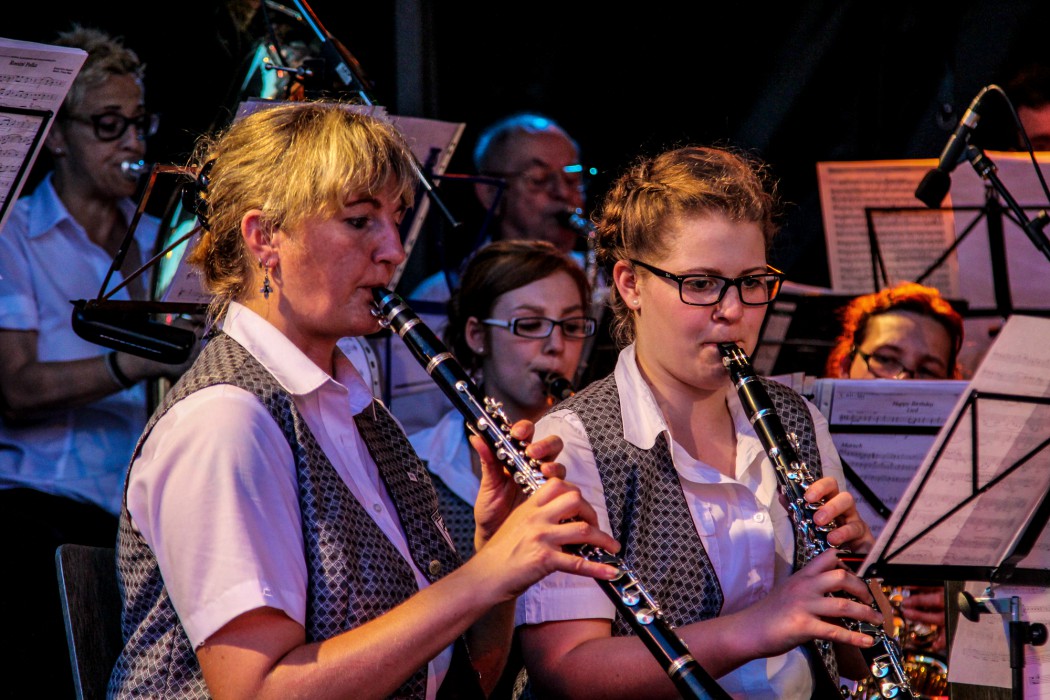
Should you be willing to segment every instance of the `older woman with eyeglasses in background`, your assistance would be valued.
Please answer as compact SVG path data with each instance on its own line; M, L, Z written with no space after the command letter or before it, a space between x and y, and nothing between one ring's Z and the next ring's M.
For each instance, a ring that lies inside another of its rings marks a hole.
M67 542L114 546L124 472L147 416L147 395L142 379L179 376L183 368L108 349L79 338L71 328L72 300L95 298L128 230L135 208L136 181L121 164L144 159L147 137L155 132L158 118L145 110L142 65L136 54L117 39L95 29L76 27L59 35L54 44L86 50L88 54L44 143L54 167L33 191L16 201L0 239L0 522L10 545L0 588L6 631L2 651L5 685L12 697L73 697L54 568L55 546ZM151 256L159 222L147 215L141 218L121 271L113 275L111 289ZM112 297L122 301L147 297L140 277Z
M905 282L878 292L854 298L841 312L842 330L827 360L825 376L843 378L928 379L959 379L962 375L957 361L963 339L963 323L960 315L937 289L912 282Z

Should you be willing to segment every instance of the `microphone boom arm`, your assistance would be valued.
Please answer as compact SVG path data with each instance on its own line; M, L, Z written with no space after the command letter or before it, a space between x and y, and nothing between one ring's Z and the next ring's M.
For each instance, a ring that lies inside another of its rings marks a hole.
M971 144L966 148L966 157L980 177L990 183L1002 198L1021 224L1021 228L1038 250L1050 261L1050 244L1043 230L1050 221L1050 217L1044 209L1033 219L1029 218L1023 209L1009 191L999 177L997 172L998 168L982 149Z

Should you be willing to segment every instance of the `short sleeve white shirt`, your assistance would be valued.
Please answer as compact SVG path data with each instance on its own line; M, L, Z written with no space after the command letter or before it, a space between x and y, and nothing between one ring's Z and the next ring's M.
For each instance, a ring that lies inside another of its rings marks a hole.
M793 527L787 512L780 504L775 471L733 391L726 400L736 429L736 477L730 477L693 458L670 438L669 428L637 366L633 344L622 350L614 371L624 423L624 439L639 448L652 448L659 433L667 433L674 463L692 519L718 577L724 597L723 614L743 610L768 595L774 585L791 574L794 543ZM595 618L613 620L616 608L593 580L556 573L533 585L518 599L517 624L536 624L550 621ZM810 697L814 685L808 661L803 651L796 649L784 655L751 661L717 680L728 693L741 698ZM567 476L595 508L602 530L610 531L602 484L583 424L573 412L563 410L551 412L537 423L534 440L553 434L565 441L558 461L566 466ZM814 421L825 476L833 476L842 484L841 465L824 418L815 407L807 402Z
M268 411L250 392L228 385L216 385L197 391L174 405L155 425L131 471L127 497L132 520L155 554L169 595L194 648L237 616L260 607L273 607L305 627L308 583L294 465L289 444ZM337 351L334 378L320 369L273 326L246 307L232 303L222 329L249 351L277 380L290 395L326 455L353 494L410 565L420 589L430 584L412 559L394 507L352 416L372 405L370 390L350 361ZM451 645L428 665L427 698L433 698L450 664Z
M37 357L40 362L66 362L101 356L110 350L80 337L72 329L73 300L96 298L114 258L89 238L86 231L67 211L47 176L31 194L19 198L0 234L0 329L37 332ZM140 384L85 405L50 412L47 416L22 423L0 420L0 488L28 488L97 505L114 514L119 514L124 474L147 418L145 384ZM144 215L135 229L143 264L153 251L159 225L157 218ZM137 205L129 199L118 203L126 221L131 222ZM113 294L113 300L130 300L126 287ZM124 280L118 270L110 280L110 290Z

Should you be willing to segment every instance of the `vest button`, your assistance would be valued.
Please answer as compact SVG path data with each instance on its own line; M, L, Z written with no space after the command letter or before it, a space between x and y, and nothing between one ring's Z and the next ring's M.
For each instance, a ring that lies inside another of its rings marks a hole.
M433 559L429 564L429 571L431 575L436 576L441 573L442 568L442 564L439 560Z

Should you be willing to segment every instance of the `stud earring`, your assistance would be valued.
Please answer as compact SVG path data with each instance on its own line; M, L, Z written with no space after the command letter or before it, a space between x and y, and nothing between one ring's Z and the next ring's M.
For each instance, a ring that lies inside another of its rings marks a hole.
M636 298L637 299L632 300L632 303L634 306L638 306L640 304L640 300Z
M259 291L264 297L264 299L268 299L273 290L273 289L270 283L269 272L269 266L264 263L260 259L260 265L264 271L264 278L262 286Z
M60 147L55 147L52 152L52 155L56 157L63 156L65 153L64 149Z

